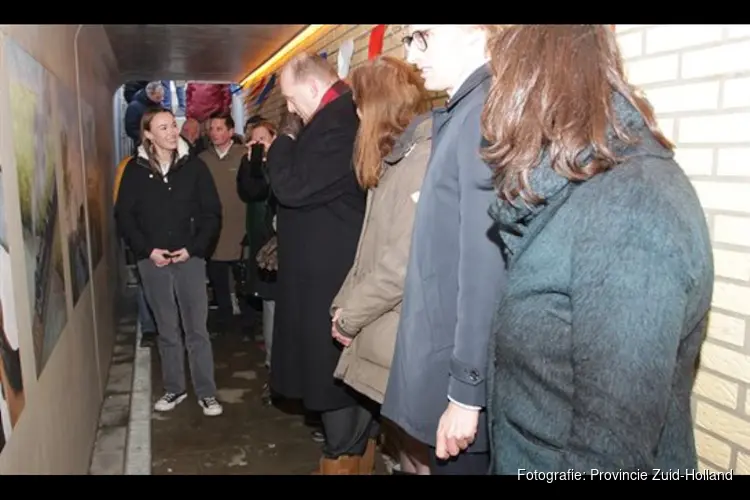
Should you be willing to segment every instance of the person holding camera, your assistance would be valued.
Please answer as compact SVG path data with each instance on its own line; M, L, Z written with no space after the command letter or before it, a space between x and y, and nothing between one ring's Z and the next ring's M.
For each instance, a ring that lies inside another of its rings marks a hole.
M208 300L205 282L207 253L220 232L222 212L222 206L212 175L201 158L189 154L189 146L179 135L179 130L173 113L163 109L152 109L145 112L141 124L142 142L136 155L124 171L115 210L118 225L123 237L135 254L146 297L153 310L159 333L157 338L165 393L155 404L155 411L170 411L187 397L184 367L185 348L182 337L183 328L194 390L205 415L214 417L224 412L216 397L213 352L207 328Z
M251 260L248 271L248 286L251 290L251 294L263 301L263 335L266 353L265 366L270 370L274 310L275 306L274 298L277 264L275 224L277 201L270 188L265 168L266 162L266 153L276 136L276 128L271 122L260 120L248 126L248 161L241 164L237 176L237 190L240 197L247 205L247 237Z

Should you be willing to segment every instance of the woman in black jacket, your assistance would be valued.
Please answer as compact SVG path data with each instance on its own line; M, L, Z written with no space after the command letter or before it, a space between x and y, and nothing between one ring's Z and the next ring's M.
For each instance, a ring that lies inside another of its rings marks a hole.
M265 154L276 136L276 127L268 121L262 120L250 125L248 137L248 154L249 162L243 162L238 170L237 187L240 198L248 204L248 225L247 229L251 261L257 261L257 267L251 264L249 281L253 295L263 300L263 333L266 352L266 367L270 369L274 306L274 291L276 279L276 252L275 219L277 202L270 188L265 170Z
M206 286L206 258L220 231L222 207L213 179L205 163L197 157L189 154L189 145L179 137L179 130L173 113L162 108L145 111L141 124L141 136L143 140L136 155L124 170L115 211L120 231L136 256L146 298L153 312L159 332L158 341L165 394L155 404L155 411L170 411L185 398L184 349L180 324L184 327L193 385L204 414L208 416L221 415L222 407L216 399L213 353L207 329L208 302Z

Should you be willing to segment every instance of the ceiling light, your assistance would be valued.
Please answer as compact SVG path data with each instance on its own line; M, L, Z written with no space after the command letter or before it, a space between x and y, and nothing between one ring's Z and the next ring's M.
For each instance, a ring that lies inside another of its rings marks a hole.
M309 25L261 65L250 73L240 82L240 86L245 87L252 83L275 65L280 62L286 57L290 55L305 42L325 29L332 29L336 25Z

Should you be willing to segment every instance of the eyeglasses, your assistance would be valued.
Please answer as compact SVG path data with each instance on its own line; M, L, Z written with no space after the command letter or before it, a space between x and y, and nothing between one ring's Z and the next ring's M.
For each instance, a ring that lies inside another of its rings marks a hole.
M427 38L430 30L419 30L414 32L410 35L408 35L402 38L402 42L406 49L412 49L412 44L419 50L424 52L427 48Z

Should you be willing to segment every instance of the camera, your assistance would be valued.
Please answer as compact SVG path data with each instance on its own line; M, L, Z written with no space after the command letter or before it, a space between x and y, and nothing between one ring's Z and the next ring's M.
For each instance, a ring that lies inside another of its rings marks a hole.
M265 151L264 145L260 143L256 143L251 146L251 150L250 161L253 162L257 161L262 162Z

